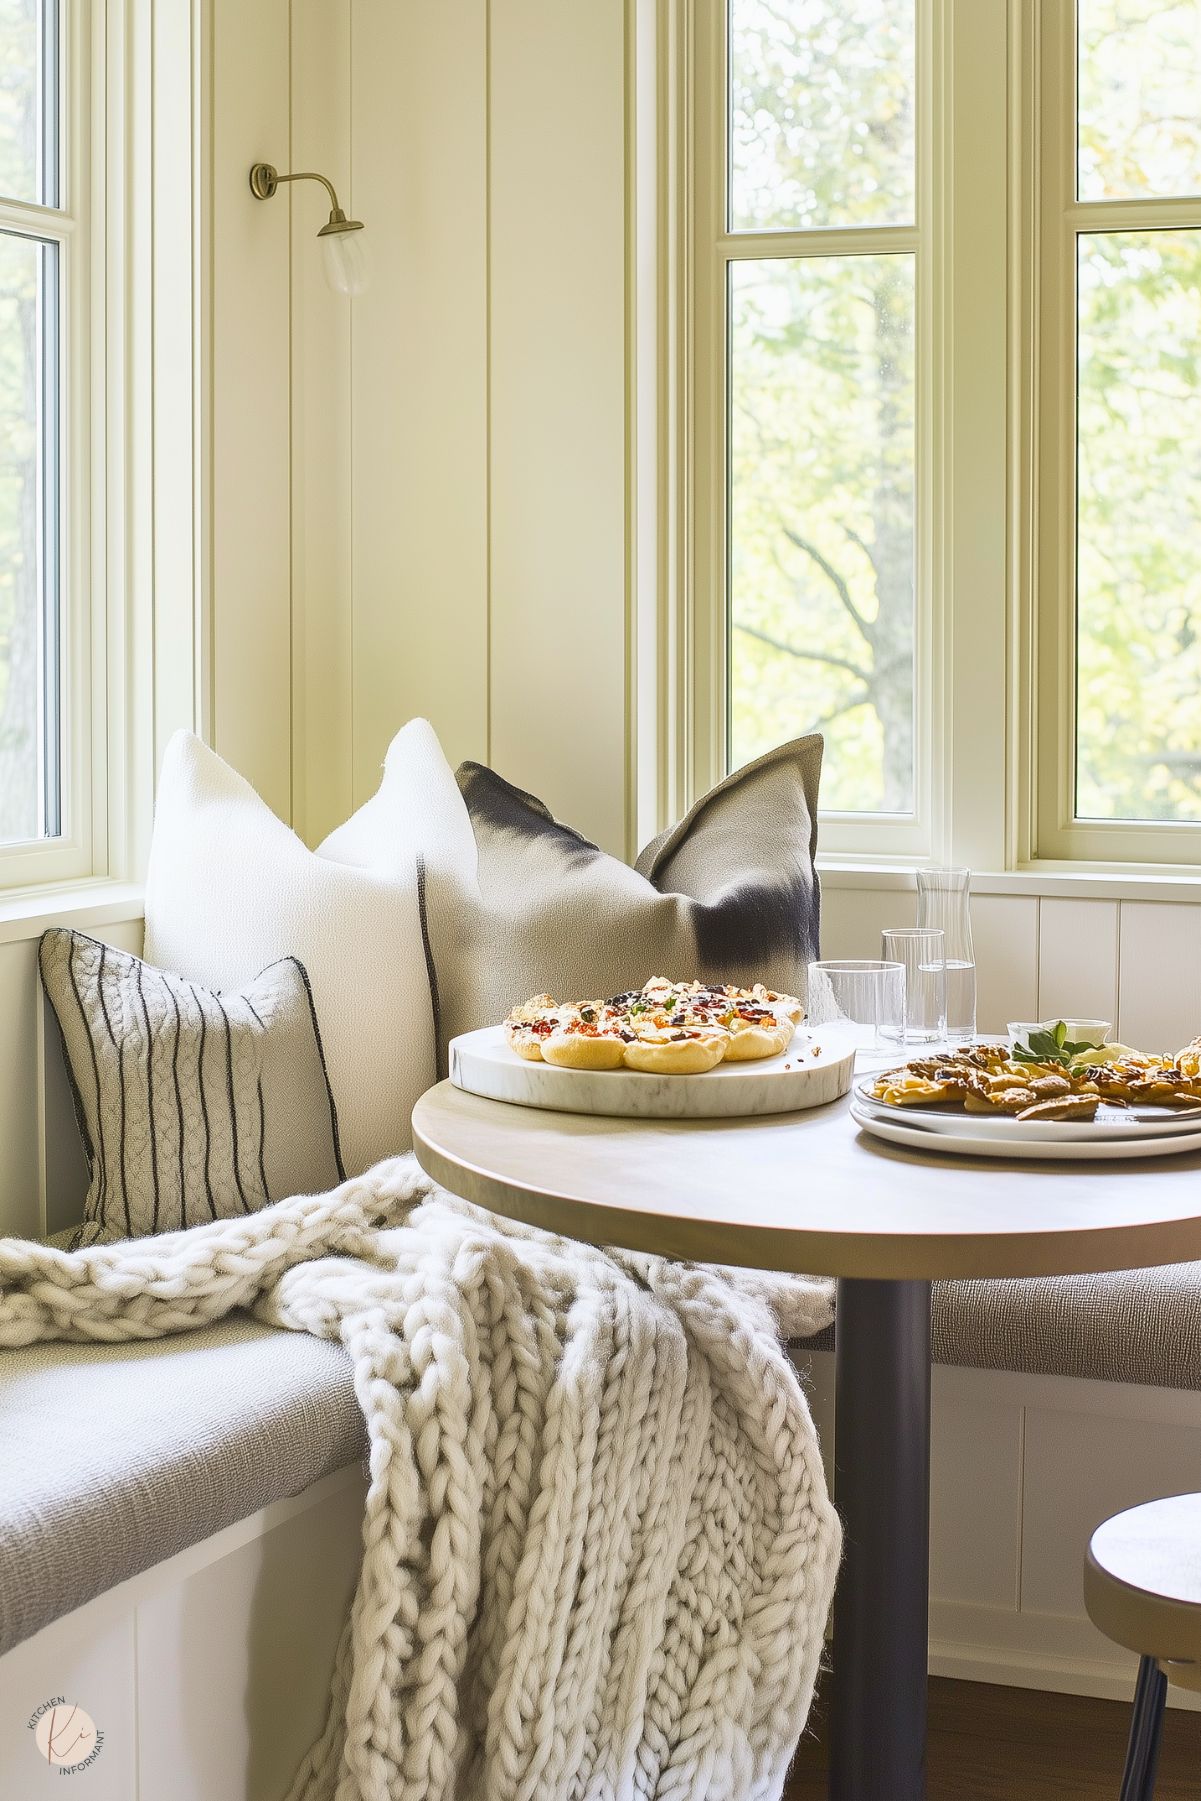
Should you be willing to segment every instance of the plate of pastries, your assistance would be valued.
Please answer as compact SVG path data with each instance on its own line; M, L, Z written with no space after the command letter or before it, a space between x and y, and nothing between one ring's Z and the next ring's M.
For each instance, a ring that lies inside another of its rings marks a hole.
M1116 1042L1074 1042L1064 1021L1054 1021L1032 1029L1019 1041L982 1041L917 1055L904 1063L856 1081L851 1108L858 1125L896 1142L966 1154L1072 1157L1157 1156L1201 1147L1201 1037L1172 1053L1147 1052Z

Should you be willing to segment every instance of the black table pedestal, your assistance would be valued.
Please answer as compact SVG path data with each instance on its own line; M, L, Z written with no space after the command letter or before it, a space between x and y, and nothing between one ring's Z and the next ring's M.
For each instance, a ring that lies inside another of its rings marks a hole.
M927 1704L931 1341L930 1282L839 1279L837 1305L835 1450L835 1499L845 1530L844 1559L834 1605L834 1653L829 1796L832 1801L924 1801Z

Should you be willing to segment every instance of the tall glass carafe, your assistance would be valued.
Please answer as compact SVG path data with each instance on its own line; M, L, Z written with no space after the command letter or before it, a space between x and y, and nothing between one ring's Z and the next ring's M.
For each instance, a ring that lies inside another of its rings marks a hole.
M976 971L970 919L970 870L963 868L930 868L917 870L918 898L918 926L943 930L945 941L947 996L946 1036L951 1043L972 1039L976 1030Z

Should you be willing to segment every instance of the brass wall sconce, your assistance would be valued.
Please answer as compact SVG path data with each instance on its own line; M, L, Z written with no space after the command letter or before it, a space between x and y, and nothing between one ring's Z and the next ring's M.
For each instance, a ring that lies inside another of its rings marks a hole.
M281 184L295 181L312 180L322 183L330 196L331 208L328 221L317 234L322 246L324 267L328 284L336 292L352 296L363 293L369 278L369 265L361 234L364 228L361 221L348 219L340 206L332 183L321 174L314 172L279 173L275 167L265 162L253 164L249 174L250 191L260 200L272 198Z

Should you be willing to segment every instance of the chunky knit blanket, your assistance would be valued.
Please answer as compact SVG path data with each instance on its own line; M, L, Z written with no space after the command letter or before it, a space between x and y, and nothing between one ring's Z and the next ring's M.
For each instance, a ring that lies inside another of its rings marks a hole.
M0 1345L58 1338L110 1342L176 1334L244 1307L269 1323L343 1342L351 1355L371 1448L360 1580L337 1660L327 1727L296 1776L290 1801L670 1801L741 1801L778 1796L811 1702L841 1542L805 1397L778 1334L816 1331L831 1315L827 1286L799 1279L758 1277L599 1250L501 1221L431 1186L410 1157L389 1162L333 1191L170 1235L66 1251L0 1240Z

